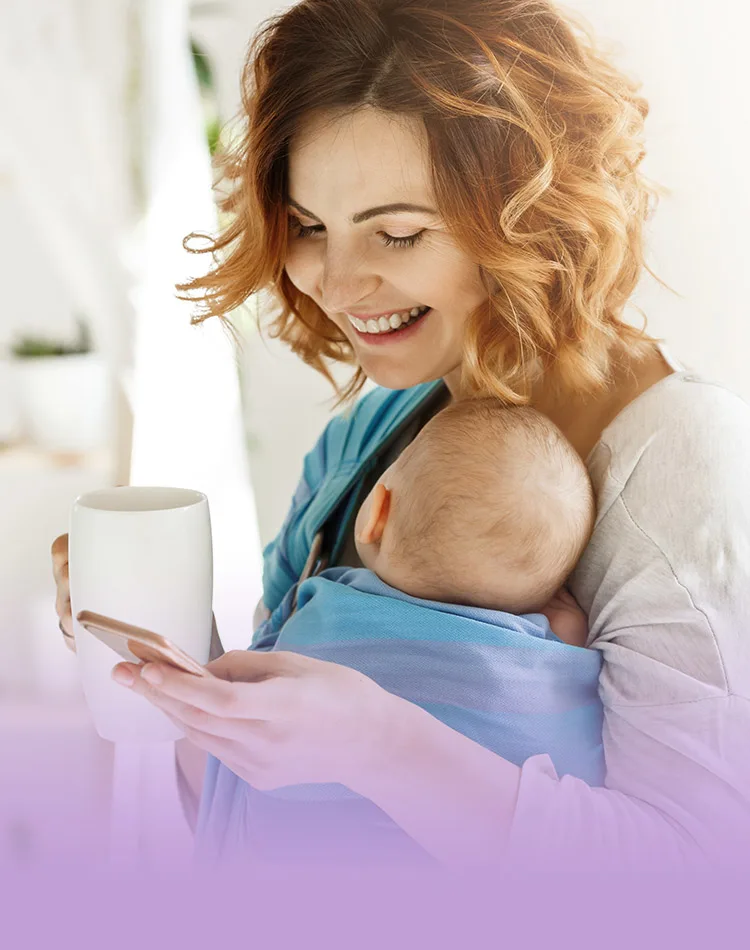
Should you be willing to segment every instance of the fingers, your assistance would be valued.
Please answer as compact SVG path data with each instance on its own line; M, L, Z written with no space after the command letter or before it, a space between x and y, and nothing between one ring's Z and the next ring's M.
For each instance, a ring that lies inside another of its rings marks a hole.
M68 541L68 534L63 534L55 539L51 547L51 552L53 567L53 574L57 590L56 594L55 609L59 619L62 631L65 635L65 643L72 652L76 652L74 636L69 584Z
M252 737L252 727L248 721L232 720L216 720L212 723L199 726L190 725L191 716L188 710L185 718L163 706L159 706L168 718L184 732L186 738L195 745L225 762L234 761L239 762L250 753L251 741L262 742L260 737Z
M63 599L59 593L58 594L55 607L59 620L60 627L63 634L65 644L72 652L76 653L76 648L70 597Z
M112 670L112 678L123 685L130 685L139 677L140 673L141 665L128 662L120 662L115 665Z
M199 732L205 736L226 737L232 725L236 726L239 721L218 718L205 710L188 704L182 701L169 696L148 684L141 675L136 677L132 687L132 691L142 695L180 725Z
M56 613L61 621L66 615L70 616L72 621L72 612L70 595L68 589L62 589L58 587L56 596L55 607ZM66 628L72 633L72 623L69 627L65 624Z
M70 607L70 590L68 582L68 567L66 563L60 573L60 579L57 580L56 597L56 612L61 619L63 614Z
M70 596L65 594L58 589L55 607L59 620L60 626L64 636L66 645L74 652L76 652L71 603Z
M573 596L565 587L561 587L551 598L547 606L549 608L569 608L578 606L577 602Z
M56 583L59 581L63 567L66 568L65 578L67 581L67 566L69 557L68 550L68 535L64 534L54 539L51 548L51 553L53 565L53 573Z
M252 651L232 651L205 667L214 675L206 677L198 677L178 670L163 663L151 663L146 665L160 677L160 682L149 684L160 694L201 710L219 719L256 720L268 720L282 716L290 703L288 684L283 677L265 674L263 678L258 678L258 667L269 668L268 657L262 654L252 657ZM263 658L259 663L247 662L259 657ZM216 675L218 669L224 676Z
M239 757L249 740L254 738L260 746L264 743L261 724L255 724L258 728L254 730L252 721L218 717L206 711L165 694L161 690L150 685L142 676L143 666L124 662L117 665L113 670L113 677L122 683L120 677L127 672L132 678L131 690L141 695L167 715L169 719L185 732L186 738L218 757Z
M51 547L51 552L53 559L61 557L66 560L68 556L68 549L69 537L67 533L65 533L55 538Z
M563 602L571 606L579 606L575 598L572 594L566 587L562 587L558 593Z
M245 768L242 763L247 759L248 749L246 744L241 745L230 739L208 734L187 726L179 720L165 713L172 722L185 733L185 737L193 745L218 759L227 767L237 775L247 781Z
M77 651L75 637L72 631L72 617L69 611L60 621L61 629L63 633L63 639L66 646L71 652L76 653Z

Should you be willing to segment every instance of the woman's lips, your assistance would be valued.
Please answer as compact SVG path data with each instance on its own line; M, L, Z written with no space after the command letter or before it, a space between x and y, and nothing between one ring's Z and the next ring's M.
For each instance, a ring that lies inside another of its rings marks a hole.
M399 343L409 339L417 333L421 327L432 314L434 310L430 309L412 323L407 326L394 331L377 334L366 333L359 330L351 324L351 328L359 339L370 345L383 345Z

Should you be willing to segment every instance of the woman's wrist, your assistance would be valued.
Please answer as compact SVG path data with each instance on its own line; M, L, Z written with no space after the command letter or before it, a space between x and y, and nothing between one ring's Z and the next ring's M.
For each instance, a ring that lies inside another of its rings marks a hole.
M369 798L436 859L448 865L466 867L501 863L505 852L519 789L521 769L441 722L420 707L393 695L393 702L386 717L387 727L379 730L379 737L361 787L355 790Z

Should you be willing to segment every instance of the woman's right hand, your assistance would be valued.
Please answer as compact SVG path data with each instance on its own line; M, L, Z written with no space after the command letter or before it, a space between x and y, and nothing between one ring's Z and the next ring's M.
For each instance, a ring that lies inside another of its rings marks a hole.
M68 534L63 534L55 539L51 548L53 571L57 592L55 608L60 621L60 626L67 647L76 653L76 648L73 629L69 582L68 551Z

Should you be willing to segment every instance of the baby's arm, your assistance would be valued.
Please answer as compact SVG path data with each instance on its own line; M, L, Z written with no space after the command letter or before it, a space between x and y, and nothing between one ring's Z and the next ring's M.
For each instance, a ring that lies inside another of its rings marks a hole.
M553 597L548 604L541 612L548 620L553 633L564 642L574 646L585 647L587 642L588 634L588 621L586 615L573 596L566 588L562 587Z

